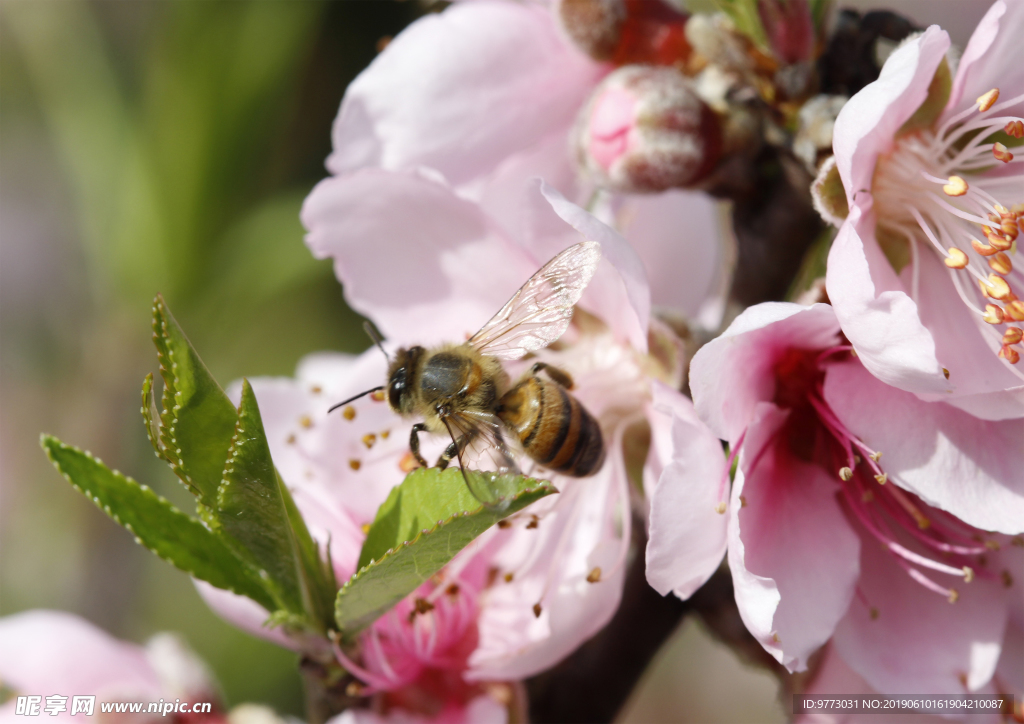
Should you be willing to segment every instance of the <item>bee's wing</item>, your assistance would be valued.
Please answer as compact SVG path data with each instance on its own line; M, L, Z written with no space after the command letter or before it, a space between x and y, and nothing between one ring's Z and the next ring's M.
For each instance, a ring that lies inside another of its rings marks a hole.
M481 353L507 360L519 359L528 352L543 348L555 341L565 332L571 320L573 309L593 275L601 258L601 248L598 242L586 241L567 248L552 259L526 282L509 301L468 343Z
M459 464L466 483L471 493L481 502L491 508L501 510L508 506L515 494L515 479L520 473L516 460L520 454L514 435L506 430L497 416L486 411L466 411L441 417L457 447Z

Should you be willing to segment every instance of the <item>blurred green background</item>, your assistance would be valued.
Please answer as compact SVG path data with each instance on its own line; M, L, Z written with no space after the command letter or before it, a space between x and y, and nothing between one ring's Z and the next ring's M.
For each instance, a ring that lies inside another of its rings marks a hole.
M237 631L211 614L185 577L147 552L54 472L37 444L43 430L82 447L191 511L193 500L151 452L139 416L139 388L146 373L157 370L149 326L151 297L161 291L217 379L224 384L243 375L290 375L300 357L316 350L358 351L368 346L357 316L346 307L328 263L313 260L303 244L298 212L304 195L324 176L331 126L346 84L409 22L439 6L415 2L288 0L102 0L1 0L0 5L0 614L42 607L76 612L118 636L140 642L159 630L178 630L213 668L229 703L265 701L284 713L302 715L302 696L294 655ZM622 715L622 721L765 722L785 720L771 675L747 667L689 620L660 654ZM871 3L861 0L857 6L895 5L923 24L935 20L954 26L954 39L962 44L989 3L946 0Z
M23 0L0 4L0 391L1 400L0 611L5 614L39 606L78 613L117 635L140 642L159 629L179 630L213 667L229 701L263 700L286 712L301 714L301 692L293 655L226 626L204 606L187 578L147 552L56 474L38 447L39 432L46 431L95 454L191 511L195 504L149 449L140 420L138 390L145 373L157 370L149 325L152 296L161 291L217 378L224 384L243 375L289 375L301 355L323 349L358 351L367 345L357 316L346 308L328 262L315 262L304 247L298 214L303 197L324 174L323 160L330 151L330 128L345 86L375 56L380 39L394 35L424 10L417 3L278 1L75 2Z

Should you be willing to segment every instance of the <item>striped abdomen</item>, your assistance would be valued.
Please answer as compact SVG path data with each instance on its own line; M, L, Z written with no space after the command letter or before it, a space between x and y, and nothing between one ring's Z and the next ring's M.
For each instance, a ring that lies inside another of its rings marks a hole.
M601 432L596 420L579 402L561 386L536 376L532 376L520 382L501 398L497 414L508 428L517 435L526 453L542 466L569 476L582 477L596 473L604 461L604 446Z

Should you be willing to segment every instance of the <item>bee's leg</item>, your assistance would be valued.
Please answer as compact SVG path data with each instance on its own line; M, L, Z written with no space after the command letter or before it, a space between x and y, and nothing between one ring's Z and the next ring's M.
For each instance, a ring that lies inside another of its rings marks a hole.
M410 440L409 444L411 453L421 467L425 468L429 467L426 461L420 452L418 433L426 430L426 426L422 423L417 423L412 426L410 434Z
M441 470L445 470L452 459L455 458L458 453L458 447L457 443L453 441L453 442L449 444L438 460L436 466Z
M543 362L537 362L531 368L531 374L535 375L544 369L551 380L565 388L571 390L574 386L574 382L572 378L569 374L558 368Z

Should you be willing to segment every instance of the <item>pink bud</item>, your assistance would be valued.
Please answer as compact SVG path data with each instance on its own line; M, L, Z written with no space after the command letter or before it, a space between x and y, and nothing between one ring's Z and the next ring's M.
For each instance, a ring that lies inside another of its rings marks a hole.
M669 188L690 186L700 180L711 170L719 156L721 141L718 119L696 94L687 79L675 69L644 66L627 66L613 72L595 89L578 122L573 141L580 165L599 185L619 191L652 192Z

